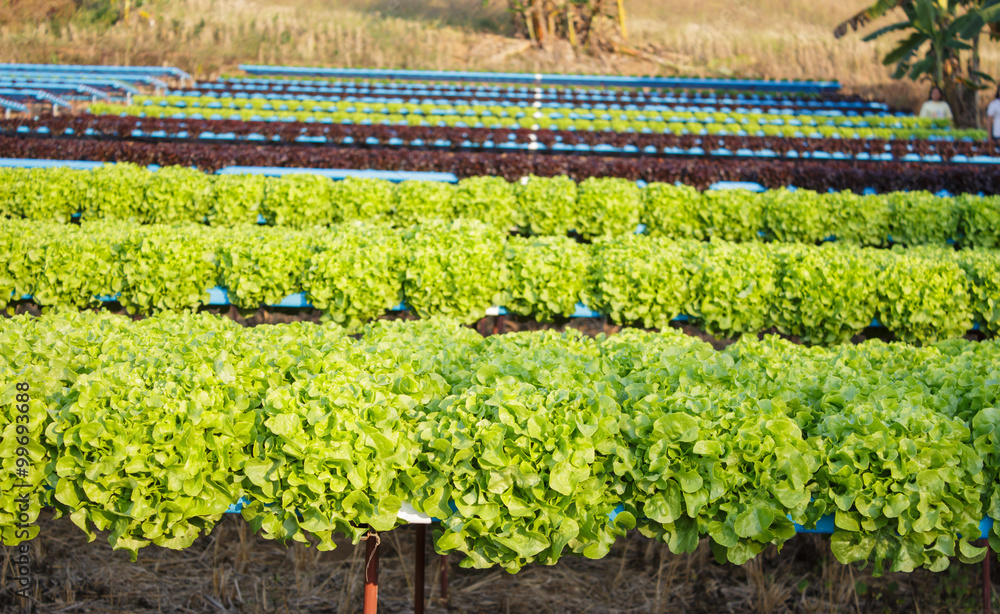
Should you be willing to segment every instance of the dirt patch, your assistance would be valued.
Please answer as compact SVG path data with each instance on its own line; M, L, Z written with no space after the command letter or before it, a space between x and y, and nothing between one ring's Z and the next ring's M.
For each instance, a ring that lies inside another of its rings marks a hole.
M443 606L438 578L442 557L435 554L428 533L426 591L429 613L664 613L713 614L721 612L971 612L980 610L980 566L955 563L939 575L924 571L873 578L864 570L839 564L830 553L828 537L799 534L778 553L773 547L743 567L716 564L704 540L692 554L673 555L663 545L633 532L617 542L607 557L596 561L569 555L554 566L530 565L514 576L500 569L475 570L459 568L460 555L449 556L449 609ZM364 543L355 546L344 540L330 553L297 544L288 546L253 535L240 516L227 515L211 534L200 538L188 549L177 551L147 546L133 564L125 552L112 552L103 533L92 543L66 518L55 520L47 509L39 520L41 535L32 542L35 613L242 613L358 613L362 607ZM380 613L412 613L414 527L403 527L381 536ZM12 591L10 559L13 549L7 549L0 612L25 612Z

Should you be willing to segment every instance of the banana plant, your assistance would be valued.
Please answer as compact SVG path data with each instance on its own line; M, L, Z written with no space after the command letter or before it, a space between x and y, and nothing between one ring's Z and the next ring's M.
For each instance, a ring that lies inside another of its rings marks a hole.
M880 28L865 37L864 41L871 41L891 33L910 32L882 59L885 66L896 64L892 77L897 79L928 80L942 88L946 99L952 106L957 122L961 125L978 127L978 93L992 77L980 71L980 38L986 27L991 38L1000 37L1000 0L877 0L874 4L861 11L839 25L833 32L836 39L844 36L849 28L855 31L890 13L902 12L904 19Z
M514 17L517 28L538 46L543 46L551 38L560 37L566 39L575 47L600 42L591 40L593 25L598 18L605 18L615 23L622 38L626 38L626 14L624 0L619 0L615 3L610 0L507 0L508 10ZM483 0L484 8L491 0Z

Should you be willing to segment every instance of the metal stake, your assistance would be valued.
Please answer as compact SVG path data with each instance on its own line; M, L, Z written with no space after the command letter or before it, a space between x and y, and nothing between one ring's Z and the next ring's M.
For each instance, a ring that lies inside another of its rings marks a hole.
M984 614L992 614L991 593L991 583L990 562L991 552L988 539L985 539L985 544L987 551L982 563L983 583L983 610Z
M449 602L448 589L448 555L441 555L440 580L441 598L443 604L447 607Z
M370 530L366 538L366 553L365 582L363 614L377 614L378 604L378 576L379 554L379 543L380 539L376 531Z

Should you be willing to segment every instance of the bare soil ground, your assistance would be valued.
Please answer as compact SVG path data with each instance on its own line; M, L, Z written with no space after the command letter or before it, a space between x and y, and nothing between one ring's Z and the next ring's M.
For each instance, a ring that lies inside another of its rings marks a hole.
M459 555L449 556L449 605L445 607L437 580L442 558L434 553L428 533L426 589L428 614L461 613L681 613L690 614L790 612L933 613L981 611L980 566L964 566L954 562L948 571L937 574L921 571L873 578L868 571L837 563L830 552L828 537L803 534L788 542L780 553L772 548L742 567L716 564L705 541L694 554L674 555L659 543L632 532L603 559L591 560L568 555L555 566L529 566L514 576L500 569L475 570L459 568ZM364 545L345 542L332 552L322 552L297 544L287 546L252 535L240 516L226 516L210 535L199 538L192 547L178 552L150 546L140 551L137 563L130 562L127 553L112 551L103 534L92 542L66 518L54 520L48 510L40 518L41 533L32 543L33 602L27 605L12 594L11 548L1 562L4 586L0 591L0 612L49 614L158 613L343 613L362 611ZM381 535L380 613L412 613L414 527L405 527Z

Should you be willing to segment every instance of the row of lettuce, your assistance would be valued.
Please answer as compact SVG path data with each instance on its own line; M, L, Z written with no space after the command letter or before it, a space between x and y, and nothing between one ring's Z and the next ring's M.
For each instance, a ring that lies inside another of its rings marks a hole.
M374 323L356 339L335 326L302 323L248 328L208 314L166 314L136 322L106 313L76 312L0 320L0 423L4 436L0 465L0 532L8 545L34 537L39 509L49 505L92 537L105 530L112 546L134 554L147 544L182 549L213 528L233 501L246 500L241 516L267 538L315 543L330 550L341 533L357 543L368 528L391 530L404 503L441 521L434 540L438 551L464 553L464 567L502 566L513 573L528 563L552 564L569 552L599 559L632 527L663 542L675 553L692 552L706 536L719 560L742 564L771 544L780 545L795 535L794 521L810 528L821 516L834 516L833 552L842 563L871 562L876 571L946 570L952 560L981 561L987 549L975 546L982 517L1000 518L1000 343L956 340L924 347L871 341L827 349L801 347L775 337L744 339L723 351L676 332L654 333L632 330L594 340L570 331L507 334L484 339L470 329L442 321ZM1000 544L995 526L988 537L995 550Z
M428 181L406 181L395 184L380 179L352 178L337 182L311 173L269 177L257 175L210 175L187 167L168 167L155 171L123 162L89 171L66 169L0 169L0 216L67 222L79 212L84 220L110 219L149 223L202 222L218 227L257 223L260 215L270 225L304 228L356 220L388 222L403 227L431 219L473 219L534 236L564 236L573 231L584 239L631 234L642 224L650 236L738 241L770 240L813 243L830 239L858 245L944 245L952 242L964 247L1000 247L1000 196L939 197L926 192L899 192L883 195L858 195L851 192L827 193L784 189L758 193L745 190L698 191L691 187L656 182L643 187L621 178L590 178L578 184L566 176L547 178L531 176L513 183L497 177L471 177L454 184Z
M557 130L686 135L748 136L794 138L911 139L923 140L933 137L965 138L980 141L987 137L984 130L904 126L898 121L905 118L853 118L811 117L789 119L766 114L671 112L660 115L631 111L595 113L584 109L528 109L500 114L485 109L479 113L473 110L438 109L432 112L385 113L341 110L330 111L318 106L305 110L279 110L204 108L193 109L187 106L153 106L94 103L88 108L92 114L156 118L214 119L236 121L263 121L469 128Z
M220 97L175 95L159 96L135 96L132 102L137 105L212 110L250 110L334 113L339 112L384 115L421 115L430 116L446 113L469 117L513 117L519 119L539 113L547 117L553 114L564 116L577 115L584 119L612 119L646 121L666 121L671 117L702 122L726 122L731 120L778 125L793 123L802 126L827 126L943 129L951 127L950 120L924 118L913 116L899 117L872 112L856 116L813 114L805 113L793 115L760 112L664 110L654 108L634 109L605 109L577 107L564 103L543 102L537 107L512 104L493 104L443 103L439 101L426 101L422 103L400 102L380 102L341 100L291 100L251 94L245 97Z
M546 321L571 316L580 301L619 324L665 329L682 314L710 333L725 337L775 328L811 344L837 343L853 337L877 319L901 341L926 342L961 336L977 323L987 335L1000 331L1000 251L924 247L886 250L829 243L822 245L680 241L631 235L583 244L566 237L512 237L475 221L433 222L404 229L357 223L302 231L264 227L216 229L200 225L150 225L129 227L107 221L74 225L7 220L0 224L0 306L28 295L39 305L85 308L101 305L98 297L113 296L131 313L193 309L208 303L210 287L226 287L230 303L250 311L300 292L327 317L353 330L403 301L421 317L444 315L472 324L496 304L515 314Z

